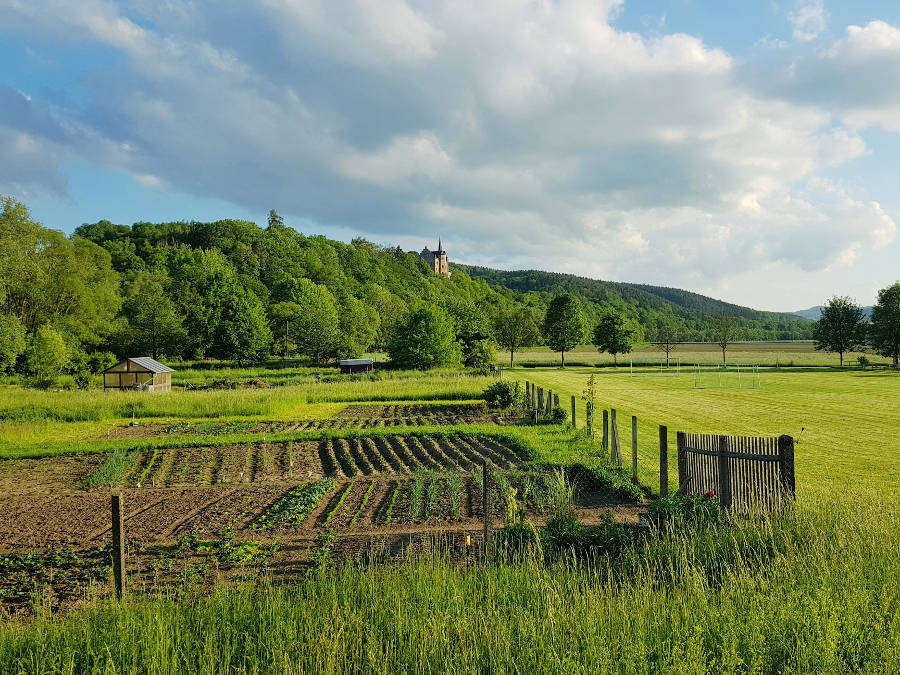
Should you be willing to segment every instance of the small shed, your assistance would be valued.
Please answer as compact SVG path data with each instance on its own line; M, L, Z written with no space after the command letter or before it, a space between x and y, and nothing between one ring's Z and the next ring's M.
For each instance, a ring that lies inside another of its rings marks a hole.
M340 372L343 374L366 373L372 372L374 361L370 358L361 358L359 359L348 359L340 360Z
M171 391L171 374L175 370L149 357L127 358L104 371L104 389L117 389L155 391Z

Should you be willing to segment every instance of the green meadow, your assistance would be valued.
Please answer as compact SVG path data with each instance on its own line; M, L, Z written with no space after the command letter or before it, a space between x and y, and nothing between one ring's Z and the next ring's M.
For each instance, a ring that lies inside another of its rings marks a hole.
M900 376L897 372L828 369L760 369L759 389L694 388L695 373L684 365L678 375L644 369L632 375L628 366L617 368L544 368L504 370L504 376L529 381L560 394L562 406L569 410L572 395L576 396L576 421L583 425L585 412L584 392L589 375L596 375L596 424L601 423L600 410L616 408L623 456L630 466L632 441L631 416L638 417L639 472L643 483L658 486L659 456L658 425L668 427L670 454L670 484L677 484L674 459L676 431L754 436L792 435L797 441L795 456L799 499L838 498L847 493L898 497L900 486L900 446L896 413L900 408ZM732 375L729 384L737 384Z

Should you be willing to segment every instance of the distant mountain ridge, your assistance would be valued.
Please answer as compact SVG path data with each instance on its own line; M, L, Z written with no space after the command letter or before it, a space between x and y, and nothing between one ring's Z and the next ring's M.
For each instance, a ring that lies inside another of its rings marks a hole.
M490 284L525 293L531 292L543 294L572 293L591 303L616 306L648 327L661 315L673 315L684 322L687 334L702 339L709 336L712 317L726 315L741 318L741 331L746 339L807 339L811 337L812 323L809 319L785 312L768 312L745 307L681 289L643 284L598 280L570 274L532 270L503 271L485 267L454 264L473 278L483 279Z
M824 308L823 304L822 305L814 306L808 309L796 311L792 313L793 315L815 321L818 321ZM869 306L862 307L866 320L870 320L873 308Z

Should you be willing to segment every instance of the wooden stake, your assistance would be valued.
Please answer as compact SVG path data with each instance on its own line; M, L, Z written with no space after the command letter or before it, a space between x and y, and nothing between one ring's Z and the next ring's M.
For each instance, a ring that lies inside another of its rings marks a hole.
M612 451L611 460L620 468L622 464L621 459L620 441L617 424L616 410L611 408L610 413L611 421Z
M783 435L778 438L778 448L779 460L778 464L780 481L786 498L794 500L795 496L794 446L794 440L791 436Z
M604 451L609 451L610 448L609 443L609 415L608 410L604 409L602 417L603 417L602 445ZM593 413L593 405L592 407L592 415Z
M113 572L115 588L117 598L121 600L125 592L126 567L125 560L125 542L123 508L122 498L121 494L112 494L111 499L112 537L112 552Z
M485 458L483 462L483 502L484 524L484 552L485 560L488 560L492 549L492 518L490 494L490 478L488 462Z
M634 483L638 483L638 436L637 417L632 415L632 479Z
M729 441L728 437L724 435L720 435L718 441L718 497L720 505L726 509L730 509L732 500L732 482L729 458L728 456L729 448Z
M577 428L576 423L576 398L573 394L571 397L571 418L572 428L575 429Z
M668 446L667 433L667 427L660 424L659 429L660 467L660 497L668 497L668 455L667 450Z

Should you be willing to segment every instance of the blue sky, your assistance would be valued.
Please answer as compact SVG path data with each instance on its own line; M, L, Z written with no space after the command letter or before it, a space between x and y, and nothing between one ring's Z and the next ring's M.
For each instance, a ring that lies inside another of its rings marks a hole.
M440 235L453 260L511 269L534 267L600 278L682 287L763 309L797 310L846 293L869 305L877 290L900 278L897 232L900 204L896 165L900 150L900 2L794 0L726 3L710 0L564 0L442 3L407 0L123 0L0 0L0 193L22 200L42 224L65 231L104 218L118 222L243 218L262 223L272 207L297 229L348 240L355 235L416 250Z

